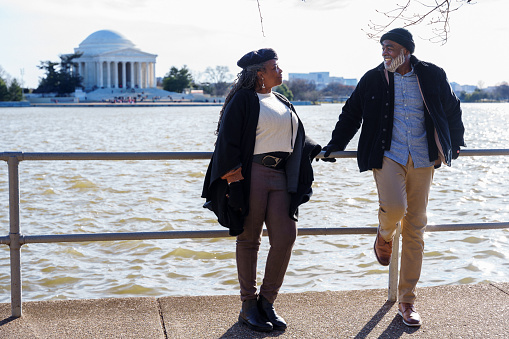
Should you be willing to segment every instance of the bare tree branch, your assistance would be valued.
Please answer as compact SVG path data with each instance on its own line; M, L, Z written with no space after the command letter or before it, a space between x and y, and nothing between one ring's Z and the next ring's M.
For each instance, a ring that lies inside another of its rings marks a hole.
M450 14L458 10L465 4L472 4L472 0L407 0L406 4L400 5L399 3L395 9L385 12L376 10L376 12L382 14L388 22L381 24L375 23L370 20L369 29L364 31L370 39L378 40L384 32L385 32L392 26L398 24L399 27L407 27L421 24L427 20L426 24L431 27L432 36L426 39L432 42L442 43L442 45L446 43L449 37L450 29Z
M263 37L265 37L265 35L263 25L263 18L261 12L261 8L259 0L257 0L259 12L260 19L261 25L261 29ZM305 2L305 0L300 0L303 2Z
M265 35L263 25L263 18L261 12L260 4L259 0L257 0L259 12L260 17L261 27L263 37L265 37Z

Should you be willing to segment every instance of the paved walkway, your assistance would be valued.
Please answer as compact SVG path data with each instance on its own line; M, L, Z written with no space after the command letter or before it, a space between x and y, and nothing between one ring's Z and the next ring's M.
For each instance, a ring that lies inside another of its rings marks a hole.
M463 285L418 288L419 297L416 306L423 319L423 327L411 328L403 325L397 313L397 304L387 302L387 290L378 290L290 293L280 295L276 303L277 311L288 321L289 326L285 332L276 331L264 334L252 331L236 323L241 304L238 296L220 296L118 298L105 299L27 302L23 304L23 317L16 319L9 318L11 314L10 303L0 304L0 338L151 338L300 338L489 338L509 338L509 283L493 283L489 284Z

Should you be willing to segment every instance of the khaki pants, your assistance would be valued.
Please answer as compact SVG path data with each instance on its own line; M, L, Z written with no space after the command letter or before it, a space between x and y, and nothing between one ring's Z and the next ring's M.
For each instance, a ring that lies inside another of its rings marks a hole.
M384 156L382 169L374 169L373 174L377 185L379 200L379 214L380 234L386 241L390 241L394 235L399 224L401 224L402 243L400 275L398 288L399 302L414 303L416 297L415 288L420 276L423 257L424 244L423 237L427 221L426 209L428 202L428 198L434 172L433 166L424 168L414 168L410 154L406 166L401 165Z
M257 263L259 247L261 243L263 222L265 222L268 233L270 246L265 267L265 272L260 292L269 302L273 303L283 282L290 259L292 250L297 234L296 222L289 217L289 210L291 197L287 190L286 175L284 171L272 169L253 162L251 177L251 184L249 204L249 213L245 220L243 233L237 236L236 259L242 301L257 298Z

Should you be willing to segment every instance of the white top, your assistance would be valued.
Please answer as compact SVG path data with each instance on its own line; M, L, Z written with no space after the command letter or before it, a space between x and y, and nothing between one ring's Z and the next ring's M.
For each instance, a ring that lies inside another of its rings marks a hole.
M271 152L292 152L298 128L298 118L294 113L271 92L267 94L258 93L260 105L260 111L256 134L256 138L254 154L259 154Z

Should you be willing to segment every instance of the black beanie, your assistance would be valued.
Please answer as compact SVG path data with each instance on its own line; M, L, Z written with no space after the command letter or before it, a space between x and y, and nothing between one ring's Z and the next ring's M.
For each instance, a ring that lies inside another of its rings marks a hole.
M263 63L263 62L274 59L279 59L276 53L273 49L269 48L264 48L256 51L253 51L246 54L239 60L238 59L237 65L243 69L251 65Z
M413 55L415 48L415 44L413 40L412 34L407 30L403 28L396 28L386 33L381 37L380 42L381 44L385 40L390 40L395 42L401 45L407 49Z

